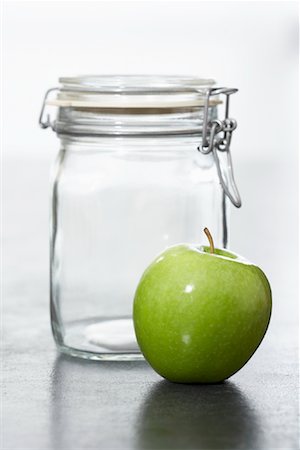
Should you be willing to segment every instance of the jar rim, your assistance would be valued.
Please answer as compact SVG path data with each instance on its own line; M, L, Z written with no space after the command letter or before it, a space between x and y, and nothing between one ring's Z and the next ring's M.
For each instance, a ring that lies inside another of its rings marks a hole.
M177 108L203 106L208 89L212 87L216 82L212 79L208 79L182 75L131 75L87 75L71 77L60 77L59 81L61 85L55 99L47 101L47 104L61 107L104 108ZM215 105L220 103L217 96L210 100L210 105Z
M166 91L187 90L197 90L197 88L201 88L211 86L215 84L215 80L197 77L182 75L173 75L121 74L109 74L105 75L84 75L69 77L60 77L59 81L65 88L69 87L95 91L115 93L120 92L142 92L168 90Z

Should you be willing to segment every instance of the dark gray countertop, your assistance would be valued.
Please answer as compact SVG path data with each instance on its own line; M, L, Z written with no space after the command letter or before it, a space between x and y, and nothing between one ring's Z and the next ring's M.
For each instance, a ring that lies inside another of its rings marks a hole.
M60 355L56 352L49 327L48 300L47 186L50 156L37 161L21 161L10 158L5 162L4 179L4 286L3 290L4 332L3 449L234 449L297 449L299 445L298 436L297 299L297 248L288 246L280 231L284 226L292 239L297 240L296 195L285 196L294 192L295 180L292 173L283 193L277 180L282 174L282 167L241 167L237 173L245 203L244 211L232 212L232 248L254 260L265 269L270 278L273 289L274 307L271 325L264 342L249 363L238 373L225 383L205 386L173 384L163 380L144 362L90 362ZM263 188L264 196L253 193L253 181L247 174L255 171L257 192Z

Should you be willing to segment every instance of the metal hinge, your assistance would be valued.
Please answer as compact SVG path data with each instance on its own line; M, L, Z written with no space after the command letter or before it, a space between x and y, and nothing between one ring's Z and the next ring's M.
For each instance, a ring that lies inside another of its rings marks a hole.
M49 127L54 131L55 131L55 120L51 121L50 114L46 112L46 108L47 104L46 103L51 92L58 91L59 89L58 87L54 87L47 90L44 97L42 107L39 118L39 124L42 129L45 129Z
M230 147L233 132L237 126L236 120L229 118L229 101L230 95L235 93L239 90L235 88L229 88L222 87L218 88L209 88L207 91L204 106L203 128L202 135L202 141L199 146L198 149L201 153L206 154L212 153L215 161L220 182L225 193L234 205L239 208L241 205L241 198L234 178L232 161ZM210 97L214 96L222 94L226 95L225 110L225 118L222 120L208 120L209 104ZM227 165L225 174L221 167L218 151L222 152L226 152L227 158Z

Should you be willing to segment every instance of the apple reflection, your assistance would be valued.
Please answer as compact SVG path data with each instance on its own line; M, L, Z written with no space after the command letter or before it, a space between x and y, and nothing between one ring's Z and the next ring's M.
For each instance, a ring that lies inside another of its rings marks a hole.
M136 449L228 449L259 448L260 432L259 422L248 400L231 381L213 385L190 385L176 384L165 381L160 381L153 387L142 405L138 416Z

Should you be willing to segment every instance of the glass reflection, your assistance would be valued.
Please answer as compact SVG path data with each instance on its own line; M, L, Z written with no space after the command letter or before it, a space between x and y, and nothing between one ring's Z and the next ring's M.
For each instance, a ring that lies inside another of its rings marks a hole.
M262 448L263 438L262 426L252 404L238 387L231 381L213 385L187 385L171 383L164 380L157 382L158 377L144 361L120 362L108 362L86 361L62 355L56 359L51 376L50 440L52 448L61 449L74 448L74 443L79 448L102 448L139 450L148 449L155 450L164 449L257 449Z

